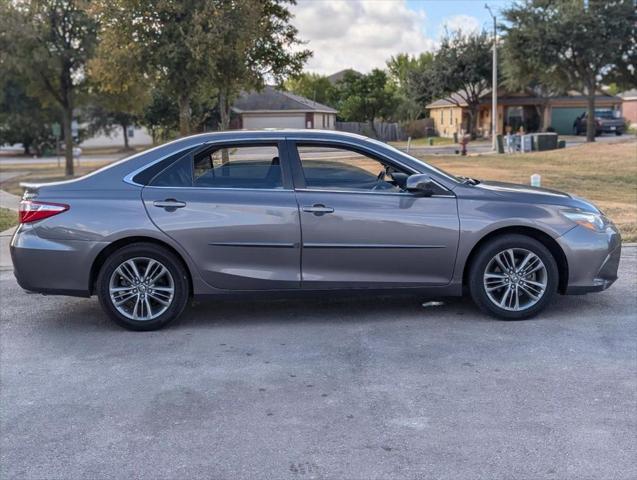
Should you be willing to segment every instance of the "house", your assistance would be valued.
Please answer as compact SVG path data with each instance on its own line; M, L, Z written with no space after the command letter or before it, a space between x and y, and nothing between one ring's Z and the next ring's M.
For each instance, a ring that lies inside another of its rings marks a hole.
M551 128L559 134L572 134L574 120L587 110L587 100L586 96L571 92L564 95L547 98L542 98L526 93L513 93L500 91L498 97L498 112L497 133L504 133L506 126L510 126L516 132L521 126L527 131L538 131L543 123L544 130ZM459 93L454 93L450 97L432 102L426 108L434 122L435 129L439 136L451 137L456 133L469 130L469 112L467 104ZM491 92L486 92L481 98L477 126L479 135L487 136L491 135ZM603 93L599 93L596 97L596 108L606 108L619 109L622 102L621 98Z
M632 126L637 125L637 89L631 89L633 90L626 91L618 95L622 100L622 115L625 119L629 121Z
M337 72L328 76L327 75L327 79L332 85L336 85L339 82L343 80L345 76L349 73L356 75L362 75L361 73L353 69L349 68L348 69L344 69Z
M124 135L121 127L114 128L108 133L101 131L90 137L83 140L79 145L82 148L122 148L124 145ZM129 126L127 129L128 143L130 147L145 147L153 144L153 140L152 136L146 127L142 126Z
M243 93L233 104L232 109L234 116L231 123L231 128L242 129L285 128L314 129L335 129L337 111L330 107L292 93L279 90L272 86L266 86L263 90Z

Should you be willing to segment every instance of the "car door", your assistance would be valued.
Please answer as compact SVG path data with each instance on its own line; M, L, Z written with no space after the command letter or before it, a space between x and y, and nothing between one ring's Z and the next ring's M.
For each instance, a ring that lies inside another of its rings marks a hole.
M150 218L160 229L180 244L189 253L204 279L215 288L237 290L290 289L300 288L300 229L299 214L286 161L285 143L279 140L264 142L227 142L207 145L178 160L160 173L143 189L142 196Z
M383 287L442 285L449 283L452 277L459 236L459 222L455 195L442 187L430 198L408 193L402 188L408 175L415 172L371 151L335 142L310 142L299 140L291 142L290 148L302 229L302 284L304 288Z

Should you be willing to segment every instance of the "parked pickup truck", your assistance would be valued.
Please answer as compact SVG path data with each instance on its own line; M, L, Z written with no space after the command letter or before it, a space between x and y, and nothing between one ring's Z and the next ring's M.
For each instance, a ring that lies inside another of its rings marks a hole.
M609 109L599 109L595 111L596 135L600 135L603 133L614 133L619 136L624 133L626 121L623 117L619 116L619 112ZM573 131L576 136L586 132L587 128L587 114L586 112L575 119L573 126Z

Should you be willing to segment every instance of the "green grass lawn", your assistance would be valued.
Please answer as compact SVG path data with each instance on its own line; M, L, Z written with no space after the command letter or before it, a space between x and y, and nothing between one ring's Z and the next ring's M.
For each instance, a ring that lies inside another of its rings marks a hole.
M18 216L17 212L4 208L0 208L0 232L4 231L18 224Z

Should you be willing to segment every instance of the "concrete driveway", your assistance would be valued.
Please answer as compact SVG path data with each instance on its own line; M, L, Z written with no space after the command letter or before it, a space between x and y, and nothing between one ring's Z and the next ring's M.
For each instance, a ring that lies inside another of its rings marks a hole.
M0 361L0 478L59 479L135 478L140 479L490 479L637 479L637 321L636 248L627 248L623 257L619 282L606 292L582 297L559 297L547 312L535 321L499 322L479 314L468 301L451 300L440 306L423 307L417 298L379 298L207 303L194 306L181 323L161 332L133 333L117 328L101 313L96 300L27 295L18 288L10 271L0 271Z

